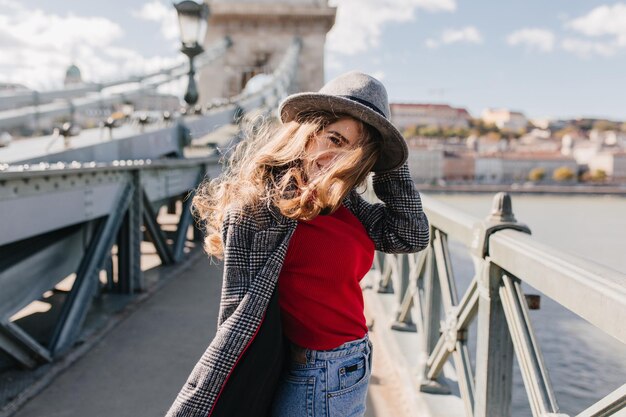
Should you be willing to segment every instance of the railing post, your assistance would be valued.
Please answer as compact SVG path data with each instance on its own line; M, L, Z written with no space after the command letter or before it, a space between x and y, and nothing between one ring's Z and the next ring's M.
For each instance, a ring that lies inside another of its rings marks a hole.
M499 193L494 197L491 214L483 221L474 226L474 237L471 250L474 256L479 259L478 266L481 270L477 272L477 282L479 298L477 325L476 375L474 417L506 417L511 415L510 407L511 403L514 349L500 295L504 270L489 261L488 252L489 236L498 230L514 229L530 233L529 227L517 222L513 213L511 199L508 193Z
M144 290L141 267L141 248L142 234L141 229L142 223L142 195L141 170L137 169L130 172L130 180L134 187L133 195L117 237L118 253L118 283L117 288L119 293L130 294Z
M432 241L427 249L426 270L424 277L424 321L423 350L427 359L434 350L441 335L440 313L442 298ZM448 394L450 392L449 387L429 378L428 377L428 365L424 363L422 369L420 391L430 393ZM434 231L431 227L431 236L434 236Z
M397 304L396 309L396 321L401 313L402 305L404 298L409 287L409 280L410 268L408 254L397 254L397 263L398 270L397 279L395 287L397 287L396 296L396 300Z
M393 269L396 262L395 255L390 254L380 253L382 261L380 263L381 268L380 273L380 279L378 285L377 292L379 293L390 294L394 292L393 281Z
M76 277L71 290L63 304L61 312L50 339L49 348L54 357L62 353L71 347L79 335L91 303L95 287L98 285L98 275L103 266L112 247L117 233L133 196L134 187L130 180L120 191L115 203L113 211L105 218L98 220L96 229L76 271Z
M423 278L425 271L425 252L423 251L416 255L411 254L406 256L406 262L403 267L406 275L406 288L400 303L396 319L392 325L393 330L409 332L417 332L417 324L413 322L411 313L413 309L417 316L417 321L421 326L423 322L421 308L420 293L423 289ZM423 333L423 328L419 330Z
M496 265L487 260L482 262L482 270L478 275L478 285L479 303L477 325L476 376L474 417L507 417L511 415L510 407L511 403L514 353L512 342L499 294L499 290L502 280L502 270Z

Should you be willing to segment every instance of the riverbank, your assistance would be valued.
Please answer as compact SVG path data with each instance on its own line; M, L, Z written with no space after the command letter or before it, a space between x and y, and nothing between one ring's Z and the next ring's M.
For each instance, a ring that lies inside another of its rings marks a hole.
M438 194L459 193L494 194L498 192L507 192L513 194L540 194L563 195L609 195L626 196L626 184L618 185L544 185L504 184L450 184L442 185L422 184L416 183L418 190L425 192Z

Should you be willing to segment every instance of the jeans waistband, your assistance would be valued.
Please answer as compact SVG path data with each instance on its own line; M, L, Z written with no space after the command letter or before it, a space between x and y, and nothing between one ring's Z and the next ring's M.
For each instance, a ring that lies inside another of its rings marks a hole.
M306 358L306 363L312 363L316 360L326 360L340 358L352 354L356 352L365 350L367 353L370 349L369 335L367 333L363 338L347 342L335 348L328 350L317 350L306 348L302 348L292 343L292 351L297 353L302 359Z

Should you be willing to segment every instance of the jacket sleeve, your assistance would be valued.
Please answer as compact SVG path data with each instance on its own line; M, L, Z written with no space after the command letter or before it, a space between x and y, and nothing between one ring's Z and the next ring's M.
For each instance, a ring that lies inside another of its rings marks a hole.
M373 190L382 203L369 203L354 190L351 191L355 213L361 221L369 235L375 244L376 250L388 253L411 253L421 251L429 245L429 222L423 210L419 193L415 187L408 168L408 163L406 162L397 169L383 173L375 173L372 178Z
M244 215L241 209L228 209L224 217L222 235L224 251L223 266L223 278L217 326L220 327L230 316L240 303L247 292L250 284L249 267L250 248L256 228L256 224L252 218Z

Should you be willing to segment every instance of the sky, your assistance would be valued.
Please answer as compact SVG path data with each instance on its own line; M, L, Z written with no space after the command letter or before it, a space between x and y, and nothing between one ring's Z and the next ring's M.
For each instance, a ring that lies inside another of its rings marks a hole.
M355 69L374 75L385 84L392 102L443 103L466 108L477 118L484 108L507 108L523 112L531 118L599 117L626 121L626 1L590 0L534 0L512 1L474 0L330 0L330 4L337 7L336 23L327 38L325 57L325 76L327 80L344 72ZM0 0L0 82L17 82L39 90L60 88L67 65L77 63L86 81L104 81L166 67L187 60L179 51L179 37L176 14L169 0L110 0L106 1L74 0ZM182 80L164 88L166 92L181 93L187 82Z

